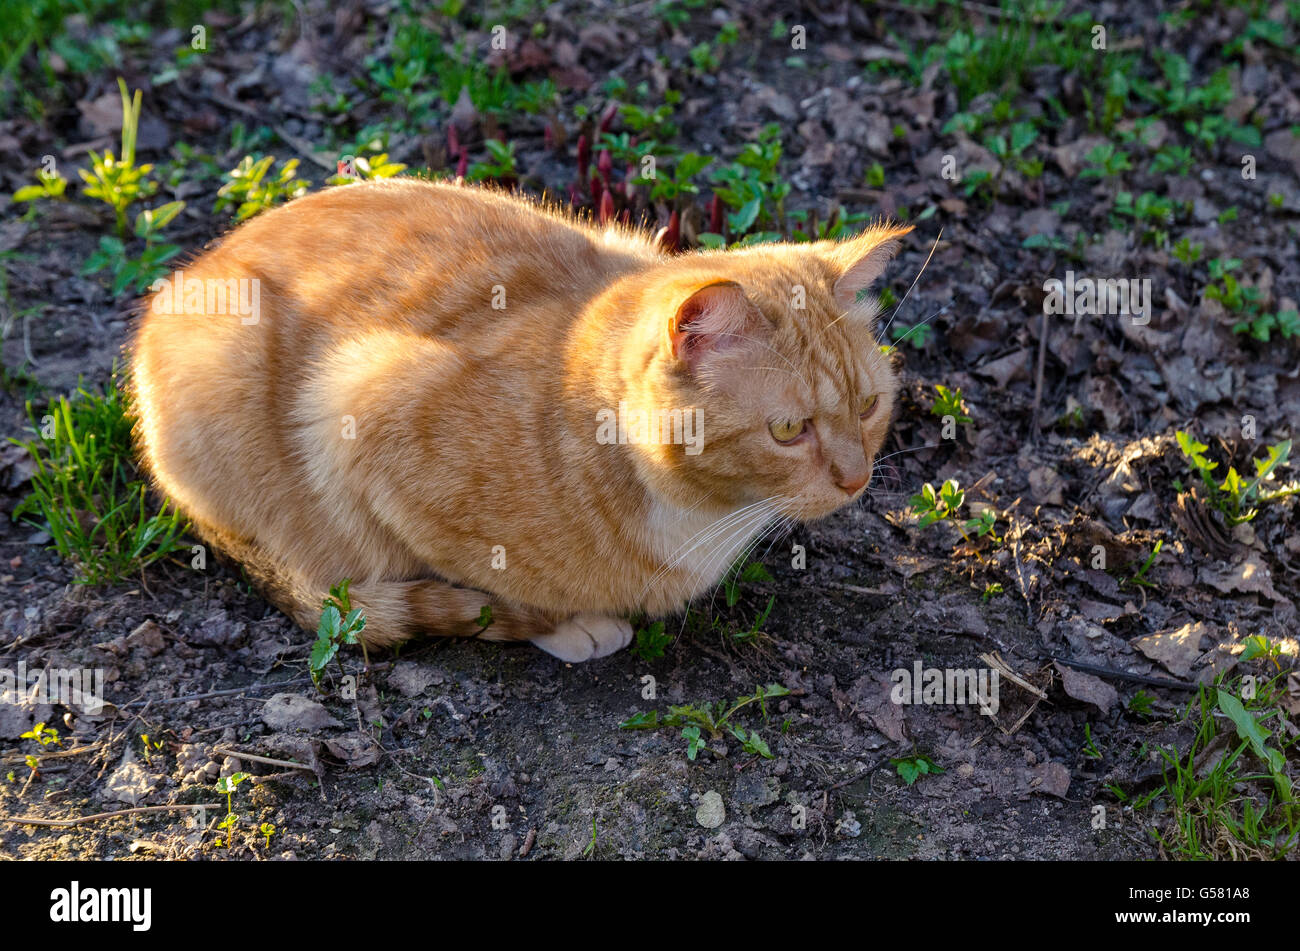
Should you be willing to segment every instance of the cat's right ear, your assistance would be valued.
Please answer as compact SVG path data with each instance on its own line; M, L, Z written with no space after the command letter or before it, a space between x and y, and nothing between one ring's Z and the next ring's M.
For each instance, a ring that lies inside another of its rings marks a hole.
M733 281L719 280L698 287L678 305L668 325L668 344L674 357L693 368L706 357L741 345L754 334L761 322L760 316L739 285Z

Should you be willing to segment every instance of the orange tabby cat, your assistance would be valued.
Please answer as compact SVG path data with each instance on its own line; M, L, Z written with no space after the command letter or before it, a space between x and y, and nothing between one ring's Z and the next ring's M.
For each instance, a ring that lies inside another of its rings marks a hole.
M140 323L132 369L138 438L156 481L213 544L242 561L278 606L311 631L329 585L350 577L353 603L366 613L366 643L386 646L418 633L473 636L484 605L492 609L486 639L526 639L567 662L603 656L631 641L628 613L667 614L712 588L750 544L780 523L819 518L860 497L890 421L897 382L872 333L875 300L860 299L910 228L878 226L851 240L665 256L643 234L594 228L520 199L482 189L404 179L328 188L256 217L156 289Z

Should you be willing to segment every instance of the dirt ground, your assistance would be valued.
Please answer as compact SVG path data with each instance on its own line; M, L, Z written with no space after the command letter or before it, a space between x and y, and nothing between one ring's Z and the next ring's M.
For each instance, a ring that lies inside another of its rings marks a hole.
M1241 316L1210 294L1210 259L1231 258L1267 313L1294 311L1300 292L1300 78L1294 5L1257 5L1286 29L1286 43L1225 51L1254 19L1246 5L1065 5L1107 24L1112 50L1139 56L1139 76L1161 74L1141 50L1176 49L1193 65L1193 87L1227 67L1233 95L1218 111L1259 131L1259 146L1193 139L1187 114L1134 106L1103 131L1087 120L1086 80L1050 61L1027 68L1009 93L967 92L941 60L912 71L907 53L942 47L958 28L996 30L1004 20L974 4L513 4L503 12L422 18L431 33L525 81L554 80L556 105L539 113L435 104L427 115L364 88L368 59L394 56L398 3L305 3L290 21L274 6L224 5L205 14L213 50L166 83L158 78L191 31L160 20L103 69L63 72L41 115L17 108L0 123L3 191L28 185L46 153L67 168L70 201L0 208L6 282L0 434L31 439L27 411L77 387L106 384L131 335L136 298L81 270L112 218L79 193L87 148L116 147L117 74L145 92L140 154L163 169L185 142L226 171L248 151L304 160L299 172L317 183L363 129L388 123L391 160L454 171L458 142L477 163L494 136L514 141L520 188L568 196L580 135L593 136L610 101L660 103L664 87L680 91L673 142L723 163L778 124L786 211L842 209L912 219L918 229L885 277L902 325L930 324L930 337L894 351L905 383L896 426L864 504L794 530L755 554L770 574L665 622L673 641L658 659L629 653L572 667L529 647L423 640L364 664L352 647L318 691L307 676L311 641L216 557L195 570L185 550L116 585L81 585L40 524L0 519L0 668L103 670L107 705L100 713L9 697L0 707L0 816L60 820L151 806L204 806L136 813L70 826L0 823L0 855L21 858L387 859L692 858L1141 859L1168 856L1169 796L1133 803L1162 780L1160 750L1187 751L1196 730L1182 718L1199 685L1223 676L1293 671L1292 722L1300 708L1295 642L1300 550L1296 496L1268 503L1253 520L1230 530L1177 486L1193 480L1174 433L1188 430L1243 473L1300 421L1300 347L1277 332L1267 343L1232 329ZM681 728L620 729L628 717L673 705L739 699L770 683L790 691L734 714L771 747L768 759L725 732L691 760ZM1043 316L1044 282L1066 273L1151 280L1150 323L1113 315ZM194 253L229 228L229 213L211 213L219 180L193 159L159 194L189 203L166 237ZM969 703L895 703L893 673L1000 669L997 712ZM997 517L992 535L966 540L952 521L921 529L908 498L951 478ZM984 145L988 132L1043 113L1057 116L1026 151L1043 164L1028 173ZM0 447L0 492L7 513L28 494L33 462L22 447ZM1176 208L1156 233L1113 209L1119 192L1173 199ZM682 246L710 228L708 172L698 196L678 202ZM932 410L937 385L961 390L971 421L949 429ZM1124 143L1134 164L1104 176L1081 175L1105 141ZM973 135L948 126L955 115L989 113L1005 97L1016 114ZM1194 147L1188 174L1153 169L1152 156L1165 141ZM690 52L731 23L739 38L713 47L718 67L696 66ZM1257 634L1283 646L1275 661L1241 659L1242 641ZM324 75L351 91L345 112L322 108ZM233 836L218 827L228 811L218 778L250 773L232 794ZM1297 772L1294 725L1273 722L1292 777ZM73 18L63 29L83 43L109 28ZM21 737L40 721L60 729L57 747ZM653 228L668 225L668 205L638 201ZM527 41L492 50L495 22ZM1204 250L1190 265L1172 252L1184 237ZM977 170L993 170L997 187L966 191ZM806 26L807 48L790 46L795 24ZM1257 160L1257 176L1241 176L1244 152Z

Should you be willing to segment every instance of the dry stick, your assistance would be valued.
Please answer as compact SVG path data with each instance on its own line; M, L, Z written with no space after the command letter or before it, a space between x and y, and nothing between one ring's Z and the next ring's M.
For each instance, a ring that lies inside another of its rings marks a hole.
M296 686L311 682L311 677L303 677L284 681L249 685L244 687L220 690L197 694L185 695L179 697L132 701L116 709L124 710L134 706L152 702L160 704L171 704L222 697L235 697L253 691L276 687Z
M284 767L293 770L305 770L315 772L310 765L283 760L270 758L222 747L214 747L212 752L224 755L269 765Z
M1047 342L1048 326L1046 308L1044 307L1040 320L1040 337L1037 358L1035 385L1035 391L1032 405L1029 438L1031 443L1037 442L1039 432L1039 419L1044 381L1046 346Z
M1195 690L1199 685L1191 682L1166 678L1159 678L1141 675L1049 654L1053 660L1066 666L1099 676L1147 685L1174 689Z
M103 744L96 744L41 754L34 756L39 761L75 756L88 752L96 752L103 748ZM19 753L6 754L0 759L0 763L7 764L25 761L26 754Z
M139 807L85 816L70 820L49 820L30 817L14 817L0 816L0 822L63 828L93 821L99 821L134 814L184 810L192 811L199 807L219 808L220 803L197 803L159 806Z

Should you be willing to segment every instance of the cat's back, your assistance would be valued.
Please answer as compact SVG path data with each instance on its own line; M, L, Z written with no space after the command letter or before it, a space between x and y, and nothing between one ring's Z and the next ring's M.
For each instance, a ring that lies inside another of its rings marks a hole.
M197 267L255 273L279 291L291 291L307 302L332 298L399 297L409 289L424 291L458 281L480 282L485 276L518 293L554 288L571 294L589 283L600 283L656 254L645 237L624 229L599 230L551 206L487 188L440 183L406 177L327 188L255 218L225 238L219 246L195 263Z

